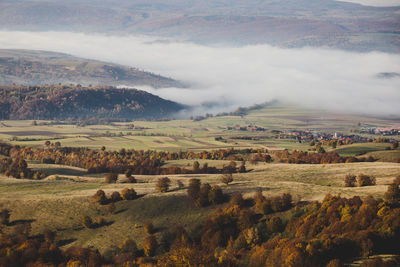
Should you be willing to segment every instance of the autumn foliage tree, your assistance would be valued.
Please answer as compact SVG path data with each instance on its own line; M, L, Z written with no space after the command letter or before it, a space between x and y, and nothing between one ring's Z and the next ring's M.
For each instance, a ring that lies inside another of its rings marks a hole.
M351 174L347 174L345 177L344 184L345 182L345 187L355 187L356 185L356 176Z
M156 184L156 190L159 192L167 192L170 186L171 182L171 180L167 177L162 177L164 178L159 178Z
M136 191L132 188L128 189L130 188L124 188L121 192L121 197L125 200L132 200L136 198L137 196L137 195Z
M117 191L115 191L111 194L110 199L110 201L115 202L122 200L121 194Z
M116 173L110 173L106 175L105 180L106 183L116 183L118 178L118 174Z
M96 194L92 196L92 200L95 204L96 203L103 205L106 204L108 200L104 191L103 190L99 190L95 193Z
M158 245L157 241L154 235L150 234L145 238L143 242L143 246L144 254L149 257L154 255L157 249Z
M359 187L366 186L376 185L376 180L374 176L367 175L363 174L359 174L357 177L357 184Z
M200 193L200 189L201 183L199 179L190 179L187 191L188 197L194 201L199 198Z
M233 178L232 173L225 173L227 174L223 174L221 177L221 182L227 185L232 182L233 182Z
M385 201L391 205L399 205L400 203L400 177L397 177L393 182L393 183L389 185L387 191L384 195L384 197Z
M208 199L211 204L220 204L224 202L224 195L222 190L219 186L215 185L211 188L211 189L208 194Z

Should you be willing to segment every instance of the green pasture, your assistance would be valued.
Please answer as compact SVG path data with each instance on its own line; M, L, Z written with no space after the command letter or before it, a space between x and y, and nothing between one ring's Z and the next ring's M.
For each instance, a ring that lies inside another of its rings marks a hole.
M391 145L387 143L358 143L354 144L339 146L335 149L330 150L330 152L335 152L339 154L341 156L356 156L363 155L369 152L382 151L386 149L387 147L391 147Z

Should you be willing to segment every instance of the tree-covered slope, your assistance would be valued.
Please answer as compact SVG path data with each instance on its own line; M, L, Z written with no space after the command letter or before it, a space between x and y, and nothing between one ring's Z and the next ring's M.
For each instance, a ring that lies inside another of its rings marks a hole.
M131 89L120 89L112 87L87 87L58 85L48 86L32 86L26 87L22 86L4 87L0 87L0 119L34 119L53 120L105 118L108 119L134 119L139 118L150 119L166 117L184 108L181 104L166 100L141 90Z

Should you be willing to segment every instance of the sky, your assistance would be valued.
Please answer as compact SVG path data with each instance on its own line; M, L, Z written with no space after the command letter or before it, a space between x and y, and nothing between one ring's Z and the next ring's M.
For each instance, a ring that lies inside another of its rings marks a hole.
M356 3L369 6L375 6L379 7L392 6L400 6L400 0L347 0L342 2L347 2Z
M189 84L189 89L169 88L155 89L144 86L137 87L171 100L198 107L197 113L230 111L240 106L247 106L272 100L279 100L286 103L301 105L310 108L321 108L329 110L381 115L398 115L400 111L400 78L384 79L378 78L377 73L392 72L400 73L400 55L379 52L361 53L319 48L286 49L265 45L251 45L238 47L222 46L208 46L169 40L154 39L154 37L89 35L85 34L65 32L20 32L0 31L0 48L47 50L67 53L76 56L127 65L179 80ZM210 103L214 104L211 108Z

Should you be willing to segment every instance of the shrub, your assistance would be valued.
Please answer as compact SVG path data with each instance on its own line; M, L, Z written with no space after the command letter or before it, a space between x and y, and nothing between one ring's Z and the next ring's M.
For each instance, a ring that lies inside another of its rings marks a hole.
M154 235L149 235L144 239L143 244L143 246L144 254L149 257L154 255L158 245L157 242L156 237L155 239Z
M136 255L138 251L136 242L133 240L129 238L128 238L123 241L123 242L119 247L121 251L121 252L126 253L134 253L132 254Z
M262 204L261 206L261 210L262 214L268 215L269 214L273 212L272 205L272 201L270 199L266 199Z
M129 183L137 183L137 181L135 177L131 176L129 177L128 177L126 182Z
M133 188L129 189L128 188L124 188L121 192L121 195L123 199L128 200L132 200L136 198L137 197L137 193L136 192Z
M275 216L271 218L270 218L266 224L267 230L270 234L274 233L278 233L283 231L284 227L282 221L280 217Z
M283 205L282 198L279 196L275 196L277 197L272 198L271 202L271 206L273 210L274 211L276 212L284 210L283 209Z
M292 206L292 198L291 194L287 193L285 193L282 195L282 199L283 209L285 210L290 209Z
M199 179L190 179L189 184L187 191L188 196L194 201L194 200L198 199L198 198L200 194L200 187L201 183Z
M376 185L376 181L375 177L362 174L359 174L357 178L357 184L359 187L366 186Z
M245 199L244 201L242 194L240 192L236 192L231 196L230 203L232 205L238 205L240 207L244 207L245 205Z
M250 209L243 209L245 210L241 210L239 216L237 224L240 229L241 230L243 231L244 229L251 228L256 222L256 218L254 212Z
M245 161L242 161L242 162L239 168L238 172L243 173L247 172L246 171Z
M193 166L193 170L194 172L198 172L199 171L200 165L198 161L194 161Z
M211 187L208 183L204 183L206 184L201 185L199 196L197 200L196 201L197 206L201 207L205 207L205 206L209 205L209 192L211 191Z
M98 203L102 205L107 203L107 198L104 191L103 190L99 190L95 193L96 194L92 196L92 200L94 203Z
M385 201L392 205L396 205L400 204L400 190L399 186L400 186L398 179L399 178L396 178L391 185L389 185L388 189L384 195L384 197Z
M119 192L116 191L112 193L110 198L112 202L116 202L122 200L122 198Z
M106 221L104 217L100 216L99 215L96 219L96 226L98 227L102 226L106 224Z
M10 215L10 211L8 209L4 209L0 212L0 216L1 222L3 225L8 225L9 223Z
M53 243L55 239L56 235L56 233L48 229L46 229L46 231L45 229L43 233L44 239L45 241L49 243Z
M231 173L227 173L229 174L223 174L221 178L221 182L226 184L227 185L233 181L233 177Z
M155 231L155 229L152 223L150 222L146 222L148 223L145 223L143 227L144 227L144 231L148 234L153 234Z
M132 173L132 171L133 170L129 169L125 171L125 174L126 178L127 178L131 177Z
M183 189L184 187L184 185L182 181L178 180L177 181L177 185L179 189Z
M355 187L356 183L356 176L351 174L347 174L345 177L345 187Z
M116 183L116 182L118 179L118 174L114 173L110 173L106 175L105 180L106 183Z
M224 200L224 196L222 190L219 186L213 186L210 191L208 195L208 199L210 203L214 204L218 204L223 203Z
M93 226L93 222L91 218L92 217L86 216L82 216L81 222L82 220L82 225L87 228L92 228Z
M399 147L399 143L400 142L396 141L392 143L392 149L394 150L398 148Z
M400 185L400 176L398 176L393 180L393 184Z
M114 203L109 203L111 204L108 204L106 208L107 208L107 212L110 214L114 214L114 213L116 209L116 207Z
M159 192L167 192L170 186L171 182L171 180L167 177L163 177L165 178L159 178L156 185L156 190Z
M334 259L330 261L329 261L327 265L325 266L328 267L341 267L343 266L340 261L339 259Z

